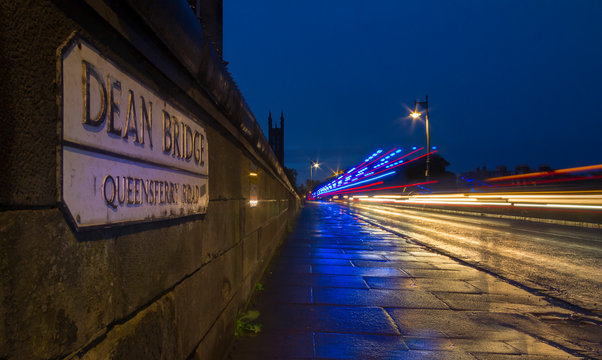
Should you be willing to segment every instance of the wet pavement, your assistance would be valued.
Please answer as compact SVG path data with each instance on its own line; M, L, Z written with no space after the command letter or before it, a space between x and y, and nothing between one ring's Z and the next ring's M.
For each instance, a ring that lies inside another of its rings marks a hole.
M542 359L601 358L602 334L600 323L553 304L547 299L505 282L495 276L463 264L415 243L362 221L339 204L309 203L303 209L295 229L288 237L262 281L264 290L257 293L248 308L260 312L257 322L263 328L258 335L238 336L229 356L231 360L244 359Z

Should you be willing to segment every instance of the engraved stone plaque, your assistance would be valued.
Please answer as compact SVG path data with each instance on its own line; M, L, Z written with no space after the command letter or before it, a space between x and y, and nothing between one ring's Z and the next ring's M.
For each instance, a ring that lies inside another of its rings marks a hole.
M64 49L61 55L62 109L62 167L61 200L73 219L77 229L157 220L205 213L208 205L208 153L206 132L200 121L175 106L166 98L120 68L77 36Z

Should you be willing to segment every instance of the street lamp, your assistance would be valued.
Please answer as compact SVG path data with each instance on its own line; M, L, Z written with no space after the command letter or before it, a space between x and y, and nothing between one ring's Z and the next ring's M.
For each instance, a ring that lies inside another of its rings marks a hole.
M319 162L311 160L310 161L310 187L313 188L313 168L319 168Z
M430 146L429 123L428 99L428 95L426 95L426 101L423 102L419 101L415 101L414 110L410 115L413 119L419 118L421 114L418 111L418 106L424 107L426 114L425 118L426 120L426 129L427 147L427 151L426 168L425 175L428 181L430 174Z

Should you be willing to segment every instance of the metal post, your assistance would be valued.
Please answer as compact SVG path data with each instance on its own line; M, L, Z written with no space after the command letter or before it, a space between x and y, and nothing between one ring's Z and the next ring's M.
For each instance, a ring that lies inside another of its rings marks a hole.
M425 176L426 174L426 180L429 181L430 173L430 150L431 152L430 144L429 123L428 99L428 95L426 95L425 107L426 111L426 126L427 148L426 170Z
M430 145L429 119L428 102L428 95L426 95L426 100L423 102L419 101L415 101L414 108L414 112L410 115L416 120L420 115L418 112L418 106L422 106L426 112L425 123L426 127L427 147L426 151L427 153L426 165L425 176L428 182L430 175L430 154L431 150Z

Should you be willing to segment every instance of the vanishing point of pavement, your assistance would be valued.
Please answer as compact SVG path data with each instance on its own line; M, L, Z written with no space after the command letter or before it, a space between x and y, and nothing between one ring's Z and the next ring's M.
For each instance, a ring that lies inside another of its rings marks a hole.
M290 234L267 272L263 282L264 290L257 293L248 308L259 311L257 322L263 327L259 334L238 337L229 358L233 360L242 359L547 359L602 358L602 329L599 313L567 302L521 282L521 278L511 279L501 263L502 274L495 273L495 261L491 260L483 266L456 255L445 255L398 231L389 232L386 226L342 205L327 203L308 203L302 211L295 230Z

